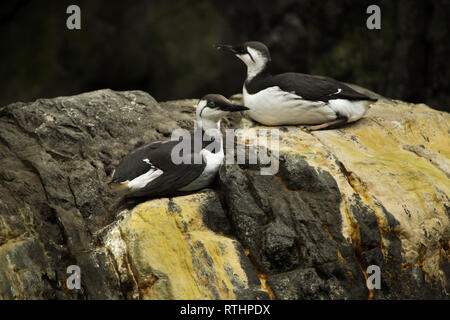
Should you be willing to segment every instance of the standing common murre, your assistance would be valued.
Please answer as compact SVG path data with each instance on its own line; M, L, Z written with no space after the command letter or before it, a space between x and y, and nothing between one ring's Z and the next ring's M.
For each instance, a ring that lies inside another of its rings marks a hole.
M127 191L126 198L153 197L160 197L181 194L202 189L209 185L214 179L224 157L222 137L220 130L220 120L230 112L249 110L245 107L233 104L223 96L216 94L208 94L201 99L197 105L196 112L196 134L200 129L201 135L194 134L194 138L199 136L202 140L200 143L201 149L191 148L191 154L187 156L190 162L176 164L172 159L173 150L180 142L179 140L159 141L142 146L123 158L114 172L111 184ZM214 143L219 146L211 151L209 146ZM200 158L200 162L194 161L195 157Z
M244 44L235 46L225 45L216 45L217 49L233 53L247 65L247 77L243 86L243 94L244 104L250 109L247 113L254 120L266 125L292 125L303 124L305 129L314 130L337 127L346 123L355 121L364 116L370 103L376 100L354 90L343 83L331 78L298 73L285 73L273 76L267 71L271 60L268 48L262 42L245 42Z

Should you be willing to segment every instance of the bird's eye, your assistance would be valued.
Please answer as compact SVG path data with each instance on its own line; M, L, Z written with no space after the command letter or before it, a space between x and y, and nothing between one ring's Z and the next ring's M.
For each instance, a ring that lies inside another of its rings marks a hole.
M215 103L212 101L208 101L207 106L212 108L215 107Z

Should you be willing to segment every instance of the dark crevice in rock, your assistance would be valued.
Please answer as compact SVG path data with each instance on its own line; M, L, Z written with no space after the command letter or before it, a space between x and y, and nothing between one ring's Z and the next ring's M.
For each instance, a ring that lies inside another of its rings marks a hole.
M47 201L49 201L49 196L43 180L41 174L40 174L38 169L35 167L31 161L25 159L21 159L24 165L29 168L32 172L36 174L40 182L45 195Z
M244 252L245 252L248 259L253 267L253 269L257 276L259 280L264 291L266 291L269 295L271 300L275 300L277 299L274 293L270 287L267 283L267 281L268 275L262 272L258 267L258 263L256 262L249 249L244 248Z
M355 194L360 194L360 190L358 190L355 183L355 179L350 171L348 171L344 164L339 160L336 157L336 162L341 171L346 179L348 183L352 188L354 190Z
M60 232L62 238L62 242L61 245L66 246L67 246L68 242L68 236L66 233L64 226L61 221L55 210L55 219L49 221L55 224L58 228Z
M79 206L78 206L76 197L71 185L70 180L70 178L67 178L67 184L71 194L73 198L74 205L78 210L79 208Z
M46 281L51 287L54 293L55 292L56 292L58 289L59 291L58 284L57 280L54 280L50 279L47 273L43 273L41 277L43 281ZM53 297L54 299L54 296Z
M257 272L261 274L273 291L274 295L281 299L291 298L289 286L297 286L297 283L280 287L274 283L274 278L278 282L288 281L291 274L312 267L317 277L326 281L333 281L339 288L337 297L366 295L364 278L355 264L350 263L352 258L346 242L340 232L340 212L339 207L342 200L337 184L328 172L315 170L301 157L294 159L280 157L280 176L261 177L252 175L237 166L226 166L218 173L223 195L222 200L236 236L248 249L250 258ZM247 198L255 203L264 213L272 215L272 219L264 223L255 219L254 215L244 217L239 206L247 207ZM310 293L317 298L332 289L319 286ZM348 262L347 264L339 260L338 251L342 251ZM241 202L234 202L233 193L239 194ZM331 229L327 232L322 225L329 225ZM350 270L354 276L349 278L347 274ZM307 296L295 296L301 300ZM263 199L272 199L268 203ZM287 188L282 187L286 184Z

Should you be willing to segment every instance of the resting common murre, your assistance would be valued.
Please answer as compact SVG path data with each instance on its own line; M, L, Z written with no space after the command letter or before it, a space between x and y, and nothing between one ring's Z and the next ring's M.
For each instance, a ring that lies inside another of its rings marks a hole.
M157 141L143 146L135 150L123 158L114 172L111 185L126 191L126 198L135 198L146 197L151 198L182 194L202 189L209 185L214 179L224 157L222 135L220 131L220 120L230 112L249 110L246 107L234 104L224 97L217 94L209 94L200 99L196 109L196 124L195 131L201 130L201 136L194 133L194 137L200 136L202 138L200 151L191 147L190 163L183 163L175 164L172 158L173 149L179 144L180 140ZM214 142L220 146L211 151L208 147ZM194 162L194 157L200 157L200 163Z
M310 130L317 130L337 127L349 122L354 122L364 116L370 103L377 100L371 98L352 89L343 83L331 78L298 73L285 73L273 76L268 71L271 59L268 48L262 42L245 42L244 44L235 46L227 45L216 45L217 49L233 53L247 65L247 76L243 86L243 95L244 103L250 110L246 112L253 120L266 125L308 125L303 128Z

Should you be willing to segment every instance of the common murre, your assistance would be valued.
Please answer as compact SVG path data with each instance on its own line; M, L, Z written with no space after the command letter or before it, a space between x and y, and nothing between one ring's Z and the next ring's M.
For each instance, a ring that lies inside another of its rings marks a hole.
M123 158L114 172L111 184L114 188L118 186L126 192L126 198L137 198L144 197L151 198L181 194L202 189L209 185L214 179L224 157L222 135L220 131L220 120L230 112L249 110L244 106L233 104L223 96L216 94L208 94L198 101L196 112L196 124L194 137L201 137L200 150L196 150L193 138L192 143L191 154L187 155L192 161L176 164L173 160L172 155L174 150L179 144L180 140L157 141L143 146L135 150ZM218 147L210 150L209 146L214 143ZM194 161L196 156L201 161Z
M349 122L353 122L364 116L370 103L377 100L371 98L352 89L343 83L331 78L298 73L285 73L273 76L268 71L271 59L268 48L262 42L245 42L244 44L235 46L227 45L216 45L217 49L233 53L247 65L247 77L243 86L243 95L244 103L250 110L246 113L254 120L266 125L307 125L303 128L310 130L317 130L337 127Z

